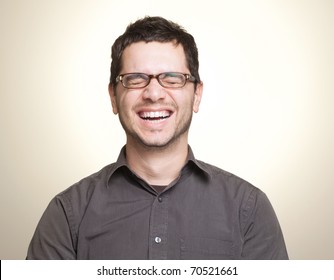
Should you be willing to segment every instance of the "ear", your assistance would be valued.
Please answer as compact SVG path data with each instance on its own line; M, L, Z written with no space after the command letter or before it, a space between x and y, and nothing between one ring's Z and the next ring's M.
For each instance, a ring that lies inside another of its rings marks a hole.
M199 108L202 96L203 88L203 82L199 82L196 86L195 92L194 95L194 97L193 110L196 114L199 110Z
M108 91L109 91L109 95L111 100L111 103L113 111L114 114L118 114L118 111L116 99L116 93L114 89L114 86L111 84L109 84Z

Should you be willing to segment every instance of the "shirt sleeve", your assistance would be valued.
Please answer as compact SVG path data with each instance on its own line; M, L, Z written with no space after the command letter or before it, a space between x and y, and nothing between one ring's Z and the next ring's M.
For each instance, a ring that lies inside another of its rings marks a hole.
M262 191L255 189L250 194L242 211L242 227L244 239L244 244L242 252L242 259L260 259L264 260L275 259L288 259L288 256L282 232L277 218L273 208L268 198Z
M67 259L67 260L76 259L76 253L73 244L74 244L69 223L69 213L68 209L65 209L65 204L59 197L55 197L50 203L43 214L39 222L30 244L28 250L27 257L26 259L56 260Z

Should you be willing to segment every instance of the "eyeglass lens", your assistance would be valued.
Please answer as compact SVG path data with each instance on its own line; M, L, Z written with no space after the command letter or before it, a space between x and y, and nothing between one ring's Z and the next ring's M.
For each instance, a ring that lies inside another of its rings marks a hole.
M125 87L130 88L139 88L146 87L150 82L152 78L157 78L161 86L165 87L174 88L183 87L187 80L187 76L186 78L185 74L172 72L166 72L168 73L163 73L156 75L149 75L141 73L136 73L124 74L122 77L122 82Z

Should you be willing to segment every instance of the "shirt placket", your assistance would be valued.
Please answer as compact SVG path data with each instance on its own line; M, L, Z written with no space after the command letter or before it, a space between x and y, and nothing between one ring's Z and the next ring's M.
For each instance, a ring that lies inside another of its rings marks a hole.
M154 201L152 205L150 218L149 237L149 259L167 259L167 248L168 242L167 238L168 222L168 196L163 194L157 196Z

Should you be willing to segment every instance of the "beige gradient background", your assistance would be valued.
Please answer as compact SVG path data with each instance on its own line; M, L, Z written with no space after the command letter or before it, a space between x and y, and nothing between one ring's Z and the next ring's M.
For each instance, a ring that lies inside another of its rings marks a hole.
M270 198L282 226L291 259L334 259L334 206L333 202L334 160L334 0L226 1L171 0L167 1L61 0L0 0L0 60L0 121L1 127L0 150L0 174L1 178L0 203L0 259L24 259L29 242L38 221L51 198L80 179L115 161L125 140L124 134L117 118L112 113L107 90L110 60L110 46L130 22L145 15L160 15L178 22L194 35L198 44L200 56L200 73L205 84L203 100L199 113L195 115L189 141L197 157L238 175L262 189Z

